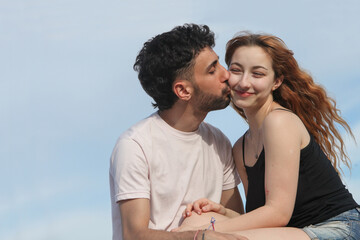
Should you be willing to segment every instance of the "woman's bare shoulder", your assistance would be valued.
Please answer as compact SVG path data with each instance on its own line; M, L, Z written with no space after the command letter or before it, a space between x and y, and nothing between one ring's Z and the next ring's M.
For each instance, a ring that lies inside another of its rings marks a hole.
M272 127L290 130L291 129L300 129L305 127L303 123L299 117L297 115L290 111L286 110L274 110L269 113L265 118L263 124L263 126L272 128Z
M290 111L282 110L276 110L278 111L273 111L268 114L265 118L263 124L263 130L273 137L274 134L281 135L283 133L289 136L298 137L300 141L301 146L305 145L310 139L308 132L304 124L300 118L294 113Z

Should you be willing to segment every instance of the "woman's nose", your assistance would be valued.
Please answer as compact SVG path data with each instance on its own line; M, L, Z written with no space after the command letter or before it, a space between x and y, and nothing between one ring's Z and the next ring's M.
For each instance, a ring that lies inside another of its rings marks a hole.
M248 75L244 73L240 74L234 74L230 73L229 82L230 87L233 88L237 86L242 89L250 88L249 87L249 80Z

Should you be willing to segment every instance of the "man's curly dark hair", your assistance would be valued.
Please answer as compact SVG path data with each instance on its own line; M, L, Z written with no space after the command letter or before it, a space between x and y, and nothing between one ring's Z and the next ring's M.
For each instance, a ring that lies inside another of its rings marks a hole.
M174 27L171 31L158 35L144 43L143 47L137 57L134 66L134 70L138 72L138 77L142 86L146 93L154 99L153 107L158 107L160 111L170 109L178 98L172 90L172 84L177 77L183 77L188 80L192 80L194 60L199 53L206 47L214 48L215 43L214 38L214 34L207 25L185 24L186 25Z

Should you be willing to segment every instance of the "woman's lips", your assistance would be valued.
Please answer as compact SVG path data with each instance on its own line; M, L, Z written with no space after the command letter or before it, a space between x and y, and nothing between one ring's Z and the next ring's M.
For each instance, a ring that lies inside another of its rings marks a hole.
M255 93L252 93L244 91L235 91L236 94L241 97L245 98L253 95Z

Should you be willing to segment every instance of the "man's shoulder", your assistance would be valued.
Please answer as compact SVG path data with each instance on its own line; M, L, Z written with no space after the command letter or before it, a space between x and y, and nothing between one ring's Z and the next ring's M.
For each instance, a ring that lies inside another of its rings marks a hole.
M138 137L145 136L146 134L146 132L151 131L154 119L156 119L156 117L157 113L154 113L136 123L123 132L120 136L118 140L122 140L137 139Z
M113 149L112 158L121 152L122 154L125 153L142 151L143 147L151 144L151 133L153 130L153 121L156 117L156 113L154 113L149 116L141 120L123 132L118 138Z

